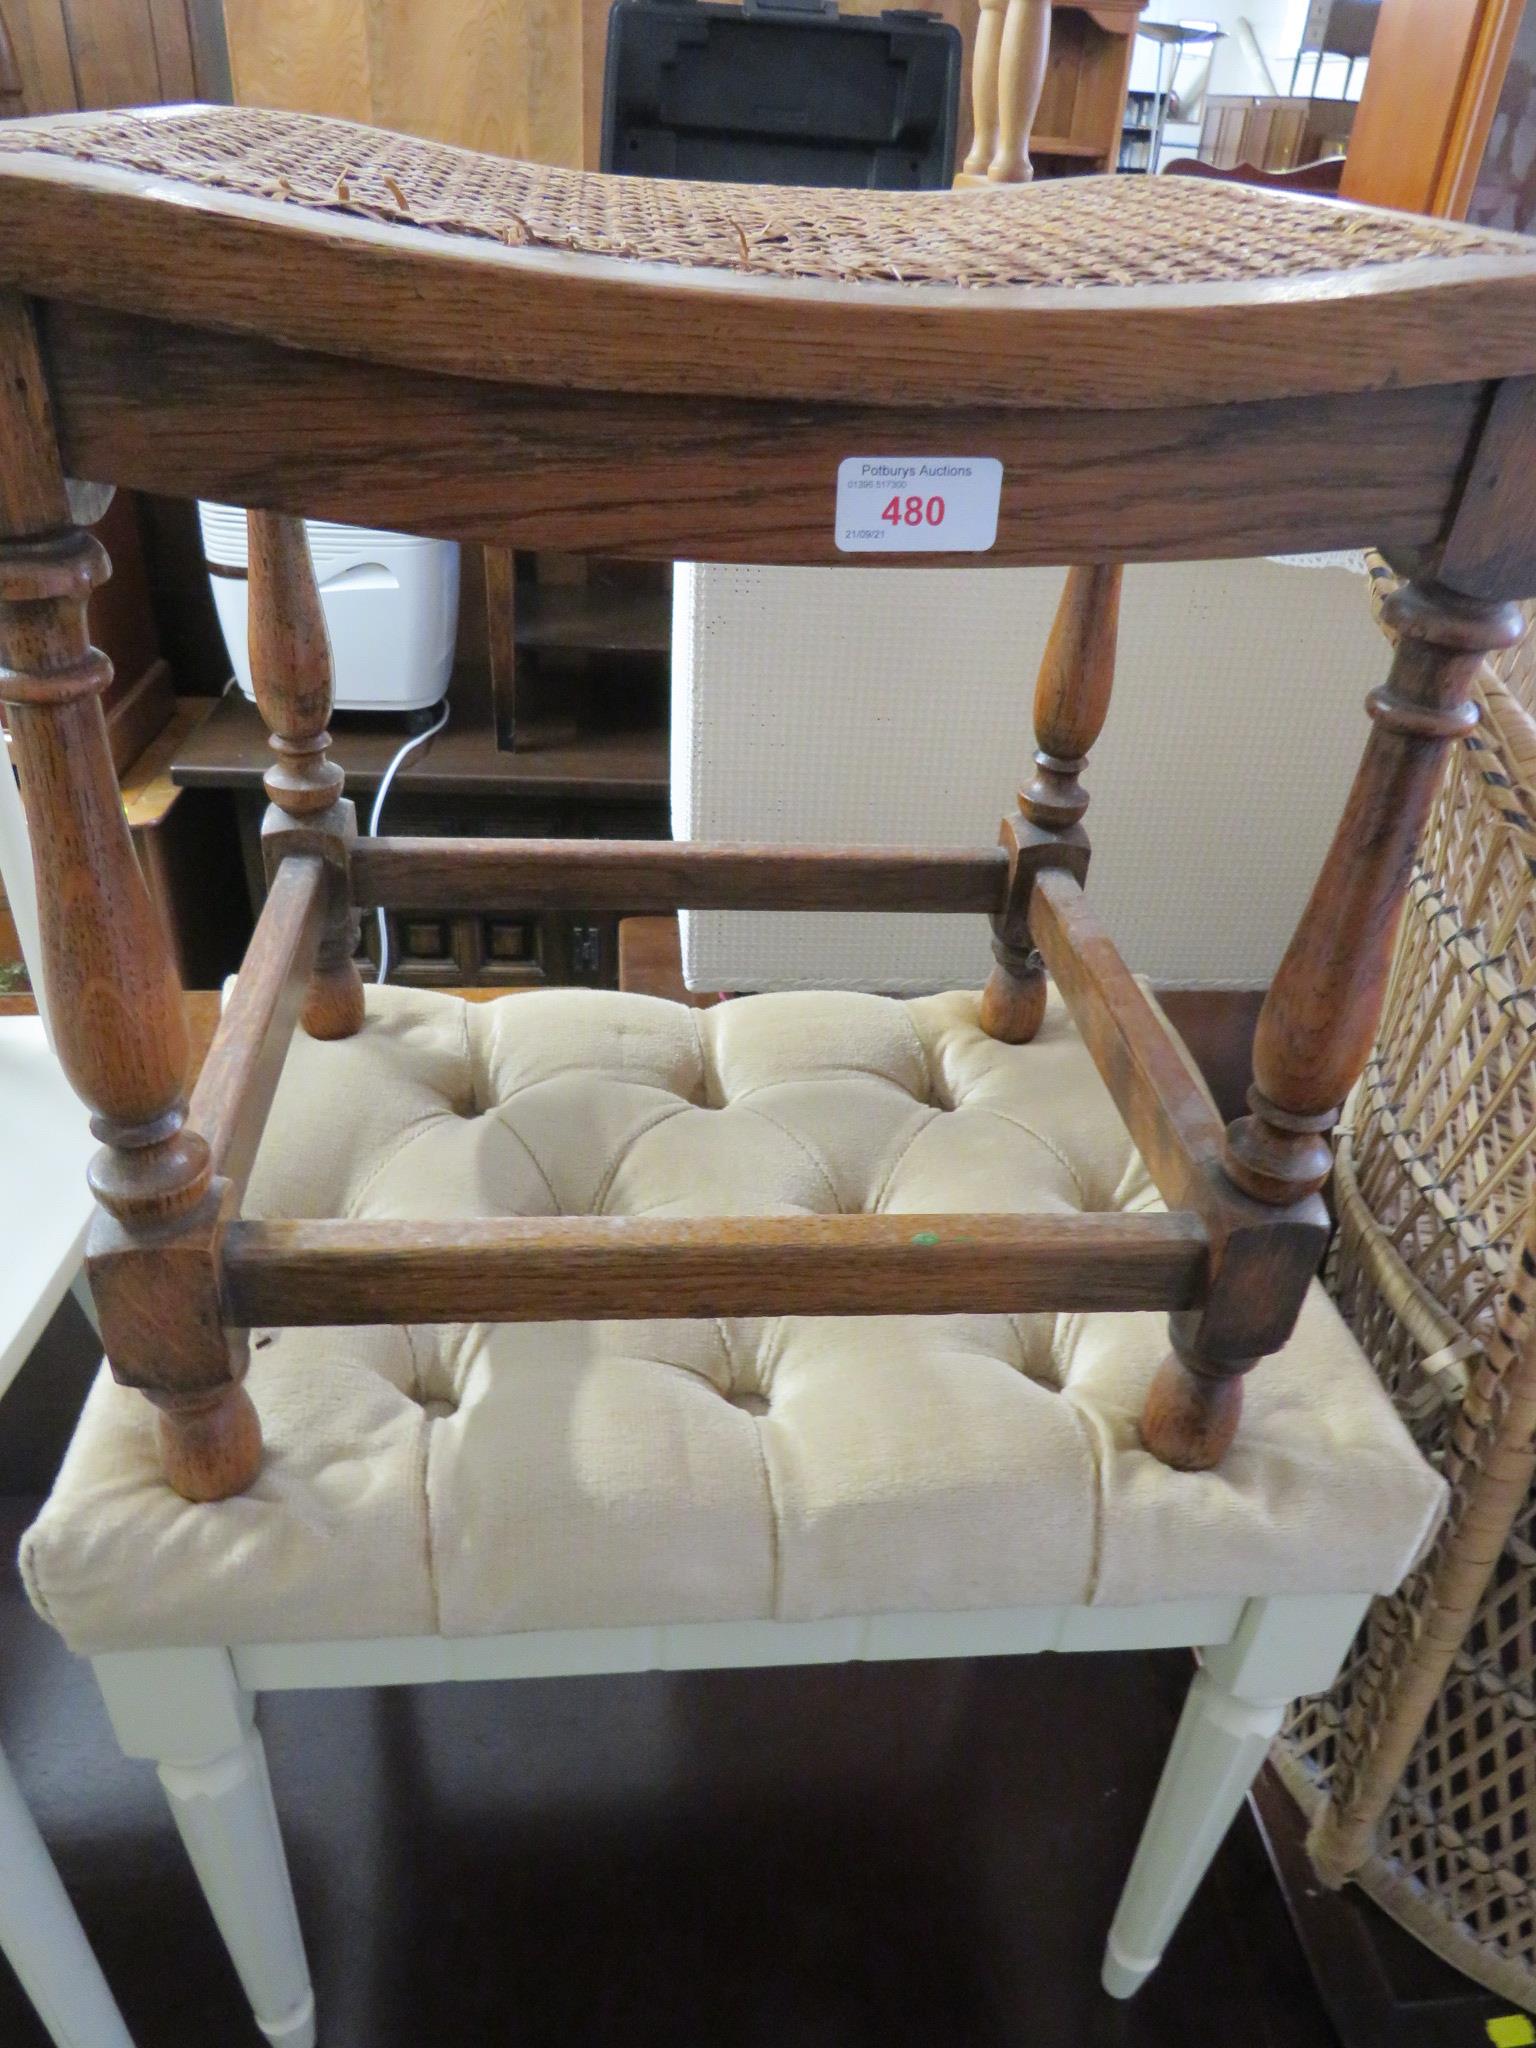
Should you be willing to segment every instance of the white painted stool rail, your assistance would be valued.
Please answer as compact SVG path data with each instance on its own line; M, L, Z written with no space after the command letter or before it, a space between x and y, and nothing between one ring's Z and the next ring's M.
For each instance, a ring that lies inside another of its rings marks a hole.
M1288 1701L1330 1684L1369 1601L1366 1594L1160 1603L1122 1610L1086 1607L850 1617L810 1623L746 1622L542 1632L473 1639L430 1637L107 1653L92 1662L124 1753L155 1762L176 1822L263 2034L280 2048L308 2048L317 2039L313 1995L253 1705L259 1692L539 1677L1190 1646L1202 1653L1196 1677L1108 1940L1102 1983L1117 1998L1129 1997L1151 1973L1257 1773Z

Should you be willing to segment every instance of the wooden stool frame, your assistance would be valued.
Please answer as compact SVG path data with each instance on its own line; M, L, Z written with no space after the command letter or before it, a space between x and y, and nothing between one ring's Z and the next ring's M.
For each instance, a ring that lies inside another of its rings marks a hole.
M260 1423L242 1385L251 1326L708 1314L1165 1310L1171 1349L1143 1416L1144 1441L1171 1466L1210 1467L1233 1439L1244 1373L1290 1334L1326 1237L1327 1133L1371 1043L1413 848L1480 660L1521 630L1517 599L1536 591L1536 252L1472 237L1426 264L1137 288L964 290L751 275L516 247L234 193L47 154L7 123L0 162L0 674L36 851L44 958L60 1056L101 1137L89 1268L112 1371L159 1408L166 1476L191 1501L238 1494L260 1471ZM240 1200L294 1030L345 1039L364 1019L353 950L363 909L497 906L507 900L651 910L751 906L987 912L995 935L984 1028L1023 1045L1038 1028L1050 972L1165 1199L1168 1213L641 1221L514 1219L445 1224L245 1221ZM1035 692L1036 766L993 846L969 851L359 838L327 745L330 663L302 515L402 527L503 547L587 548L629 557L836 565L832 494L842 457L995 456L1005 477L992 564L1071 564ZM1121 563L1379 545L1407 579L1388 607L1396 648L1340 829L1264 1007L1249 1115L1226 1129L1088 906L1083 769L1109 709ZM259 2023L271 2042L311 2048L315 2009L252 1705L260 1690L583 1672L1195 1644L1203 1661L1110 1935L1103 1983L1125 1997L1148 1976L1295 1696L1327 1685L1368 1601L1367 1590L1096 1606L413 1638L121 1650L93 1660L124 1751L152 1759ZM181 994L123 822L99 701L109 666L89 645L86 603L108 566L88 527L105 493L70 477L248 505L254 683L272 738L266 908L190 1103ZM987 8L990 35L1020 44L1034 0Z
M1169 1465L1200 1469L1220 1460L1239 1422L1242 1374L1289 1336L1326 1239L1327 1132L1370 1047L1411 851L1481 658L1522 629L1513 599L1536 588L1536 530L1517 480L1536 449L1536 387L1528 377L1467 376L1478 357L1508 363L1526 265L1475 350L1447 295L1439 334L1407 302L1377 387L1330 393L1315 365L1285 372L1294 397L1191 404L1180 366L1109 364L1099 402L1074 394L1084 319L1047 304L1033 322L1035 399L998 402L999 361L1022 340L987 304L908 324L914 344L952 350L956 402L923 403L889 370L888 323L909 314L890 287L805 288L806 321L828 323L870 375L867 401L852 405L814 346L781 362L766 398L734 396L740 354L698 394L658 391L656 339L595 362L581 348L617 305L613 277L511 276L550 367L542 384L493 378L453 315L366 345L389 363L342 352L348 306L414 261L416 235L372 225L317 239L315 279L338 303L283 291L270 207L213 194L195 211L115 188L106 207L91 172L54 164L23 220L0 216L0 276L31 290L0 297L0 675L35 838L46 962L61 1056L101 1135L90 1271L113 1371L159 1406L167 1475L192 1500L241 1491L260 1468L260 1426L242 1387L248 1327L425 1319L1166 1309L1171 1350L1143 1417L1144 1442ZM997 938L982 1021L1016 1043L1037 1030L1050 971L1167 1203L1168 1215L874 1217L626 1223L586 1218L443 1224L242 1221L239 1201L293 1028L341 1038L362 1023L356 920L366 908L501 907L511 902L637 911L769 907L988 912ZM992 452L1006 477L993 561L1073 561L1035 695L1036 767L995 847L975 852L394 838L360 841L327 745L329 653L301 512L517 546L587 545L634 557L835 563L828 481L850 447ZM1397 648L1345 818L1264 1008L1250 1115L1225 1130L1087 904L1082 770L1109 708L1121 561L1384 543L1410 578L1389 607ZM272 892L190 1106L183 1094L188 1047L170 958L121 821L97 700L109 667L88 645L85 603L108 567L65 474L249 503L252 672L274 750L264 844ZM1254 389L1309 325L1350 356L1381 311L1366 292L1310 307L1250 288L1247 324L1187 293L1157 301L1140 325L1189 342L1243 336ZM683 276L648 317L687 364L722 305ZM780 309L752 280L732 280L723 304L759 357ZM148 272L120 292L85 262L108 225ZM227 331L242 256L259 282Z

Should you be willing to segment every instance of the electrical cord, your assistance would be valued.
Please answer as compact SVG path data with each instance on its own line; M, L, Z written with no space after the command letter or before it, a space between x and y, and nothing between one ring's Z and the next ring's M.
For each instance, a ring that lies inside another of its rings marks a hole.
M449 717L449 703L446 696L436 721L420 733L409 737L390 761L379 784L368 822L367 836L376 838L386 798L398 770L410 755L445 728ZM387 981L390 966L388 923L385 910L381 906L376 912L379 947L377 982L380 986Z

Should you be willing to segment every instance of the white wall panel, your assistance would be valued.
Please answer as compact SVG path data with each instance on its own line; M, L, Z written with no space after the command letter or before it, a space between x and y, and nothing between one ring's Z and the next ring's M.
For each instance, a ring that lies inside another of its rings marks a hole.
M1359 573L1253 561L1135 567L1126 574L1116 699L1088 772L1093 900L1132 966L1165 986L1261 986L1272 974L1323 857L1368 729L1361 699L1386 673L1388 653ZM1061 571L802 570L692 565L678 568L674 643L673 802L677 837L795 842L990 844L1028 755L1031 686L1061 584ZM830 985L899 991L980 983L990 963L988 925L977 917L706 912L683 917L688 984L706 990Z

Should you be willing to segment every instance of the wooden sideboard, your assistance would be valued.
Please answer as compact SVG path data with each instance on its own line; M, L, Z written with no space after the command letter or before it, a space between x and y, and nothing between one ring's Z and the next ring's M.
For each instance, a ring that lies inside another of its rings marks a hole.
M1317 99L1302 95L1209 95L1206 102L1199 152L1202 161L1226 170L1243 163L1269 171L1285 170L1344 153L1348 146L1356 103L1340 99Z

